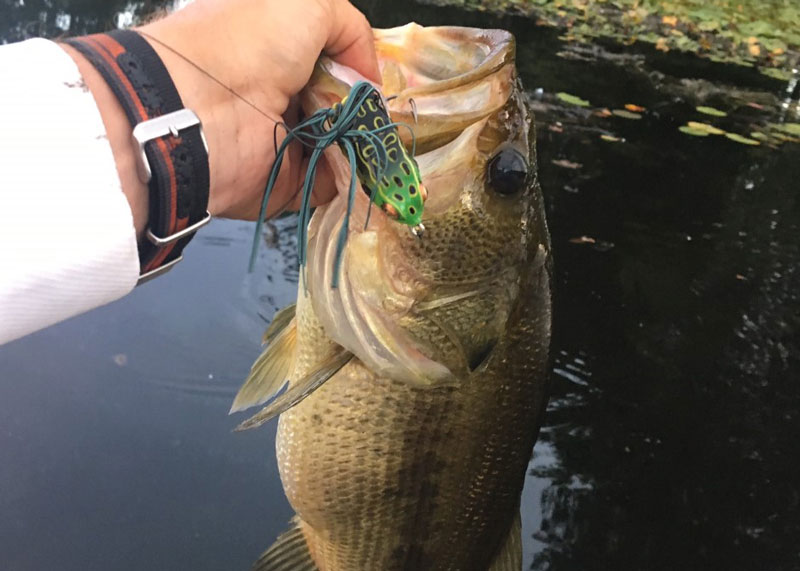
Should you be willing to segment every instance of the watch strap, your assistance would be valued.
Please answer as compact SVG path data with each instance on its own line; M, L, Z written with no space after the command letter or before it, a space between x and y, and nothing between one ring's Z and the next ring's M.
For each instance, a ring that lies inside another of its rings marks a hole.
M146 158L151 176L139 175L149 186L149 209L148 230L139 244L140 283L171 267L180 260L183 249L194 235L194 231L208 221L209 169L207 148L199 120L180 123L191 111L185 110L179 94L159 56L146 40L133 30L116 30L109 33L70 39L66 42L85 56L101 74L120 102L132 126ZM162 125L166 122L166 130L152 129L160 116ZM148 131L152 136L141 136Z

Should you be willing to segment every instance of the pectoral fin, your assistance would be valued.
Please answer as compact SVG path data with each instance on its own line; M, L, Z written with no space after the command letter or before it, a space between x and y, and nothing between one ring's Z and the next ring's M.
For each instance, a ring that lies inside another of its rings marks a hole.
M517 513L505 541L495 557L488 571L521 571L522 565L521 519L519 513Z
M269 327L268 327L263 336L262 341L265 344L270 343L281 331L287 327L296 314L296 304L291 304L276 312Z
M290 388L256 414L238 426L234 431L241 431L258 427L274 417L296 405L312 393L336 373L353 358L353 354L340 346L331 356L316 367L304 377L296 381L292 381Z
M270 548L265 552L261 556L252 567L252 571L317 571L317 567L314 563L311 556L297 518L295 516L291 529L282 534Z
M253 365L250 373L235 398L229 413L237 412L262 404L272 398L286 384L295 353L296 337L296 325L293 320L294 314L294 304L285 309L278 312L264 337L269 343L266 348Z

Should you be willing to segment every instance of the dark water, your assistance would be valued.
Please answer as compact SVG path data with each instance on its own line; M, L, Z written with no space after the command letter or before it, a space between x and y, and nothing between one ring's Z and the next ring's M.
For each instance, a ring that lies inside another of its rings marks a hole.
M379 27L416 22L509 28L518 36L518 65L537 112L541 178L547 199L556 258L557 289L553 351L554 393L523 497L526 569L692 569L769 570L800 569L800 415L797 384L800 373L800 251L800 146L746 147L720 137L697 139L679 133L677 127L698 116L693 107L703 102L733 111L720 125L729 130L790 117L796 112L782 85L750 72L677 55L629 49L580 49L562 44L555 33L525 21L396 2L363 0L360 4ZM279 222L253 276L245 273L251 224L217 220L194 241L187 260L172 273L114 304L0 348L0 570L244 569L286 524L291 514L278 479L273 450L274 423L255 433L231 434L236 421L226 416L231 399L259 349L259 337L272 313L295 298L290 219ZM127 2L52 1L0 2L0 35L10 40L33 34L75 33L115 25ZM593 116L593 110L629 103L647 107L640 121ZM559 105L554 95L562 90L592 100L591 110ZM134 11L145 14L156 4L141 4ZM601 132L625 141L603 142Z

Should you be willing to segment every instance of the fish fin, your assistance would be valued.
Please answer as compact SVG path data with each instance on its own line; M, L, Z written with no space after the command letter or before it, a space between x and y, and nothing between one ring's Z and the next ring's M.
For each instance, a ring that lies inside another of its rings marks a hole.
M313 561L297 517L295 517L289 530L280 535L273 545L255 562L252 568L253 571L318 571L318 568Z
M296 337L296 323L290 319L280 330L270 334L270 330L266 331L272 340L253 365L247 378L237 394L231 407L229 414L247 409L264 403L274 396L287 382L290 368L295 355Z
M292 383L288 389L260 411L236 427L235 431L242 431L258 427L297 404L311 394L335 374L353 358L353 354L340 346L331 356L316 367L304 377Z
M522 565L521 517L518 511L507 535L500 549L489 567L488 571L521 571Z
M271 323L265 332L262 339L262 343L267 344L271 342L291 321L294 317L296 313L296 304L291 304L276 312L274 315Z

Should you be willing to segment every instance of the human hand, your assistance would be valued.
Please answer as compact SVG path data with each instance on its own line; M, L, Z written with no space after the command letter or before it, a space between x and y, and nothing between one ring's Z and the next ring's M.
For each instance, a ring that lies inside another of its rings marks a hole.
M203 123L209 149L211 184L209 211L216 216L249 219L257 217L267 178L275 156L273 134L276 123L283 121L290 125L296 123L299 111L294 97L308 82L321 51L378 83L380 78L371 29L365 17L346 0L197 0L185 8L140 28L164 62L186 106L196 112ZM267 210L267 216L299 207L299 190L307 164L300 145L291 145L284 161ZM331 176L326 176L328 166L323 161L319 166L313 204L325 203L335 192ZM226 90L188 63L186 58L231 89ZM278 145L286 133L278 128ZM231 90L254 105L258 110L233 94Z

